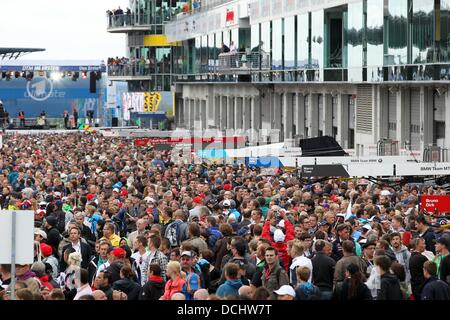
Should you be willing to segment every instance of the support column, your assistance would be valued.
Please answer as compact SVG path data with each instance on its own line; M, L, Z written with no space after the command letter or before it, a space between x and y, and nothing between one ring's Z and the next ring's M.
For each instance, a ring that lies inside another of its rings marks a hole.
M216 100L215 102L214 91L213 86L208 87L208 94L206 98L206 102L207 118L206 128L214 127L215 123L214 119L215 107L214 109L215 104Z
M349 96L346 94L340 94L337 98L337 113L336 117L337 117L338 130L336 140L344 149L348 149L348 143L349 121Z
M324 112L322 126L322 131L324 136L333 136L332 128L333 126L333 119L332 102L332 98L331 94L323 94L323 110Z
M281 98L281 94L277 93L274 93L273 95L271 113L271 117L272 129L276 129L281 130L282 120L282 111Z
M261 111L260 98L259 96L255 96L251 98L250 99L250 105L251 119L250 126L251 130L250 141L251 141L256 144L256 143L259 139L259 133L261 128Z
M399 149L403 149L405 146L405 142L409 141L410 137L410 95L409 88L401 88L397 93L397 116L396 120L397 124L397 139L399 142Z
M219 96L215 96L214 99L214 104L213 109L214 107L213 120L213 126L216 128L220 128L220 111L221 97Z
M302 138L306 138L305 135L305 107L304 98L303 94L297 93L294 96L295 101L296 105L295 106L294 119L296 127L296 134Z
M202 100L204 99L200 100L200 104L201 116L200 121L201 119L201 126L202 130L204 130L208 127L207 118L208 120L207 113L207 104L206 100Z
M318 107L319 109L318 100L318 94L314 94L312 93L308 95L308 100L309 98L308 104L309 108L308 109L308 126L309 136L312 137L318 137L319 132L318 123Z
M432 89L425 87L420 87L420 109L421 139L420 148L423 153L424 148L433 143L433 113L434 115L433 106L433 96Z
M227 121L227 97L225 96L221 96L220 99L220 126L219 126L221 130L225 130L226 129Z
M242 98L242 105L243 125L243 129L244 131L248 131L251 127L251 98L247 97L243 97L245 98Z
M260 97L261 101L261 129L265 129L270 130L271 128L271 100L271 96L270 92L266 91L264 95Z
M445 94L445 136L444 145L446 148L450 148L450 93L447 91Z
M284 140L293 138L293 94L291 93L284 93L283 96L283 122L284 136Z
M227 129L235 129L234 120L234 105L235 101L234 100L235 98L230 96L228 97L227 98L227 125L226 123Z
M196 123L198 115L198 111L196 108L196 99L190 99L190 128L193 129L195 128Z
M188 129L189 129L189 111L190 103L188 98L183 98L182 114L180 117L180 127L182 127Z
M244 113L243 106L243 98L241 97L235 97L234 101L235 105L234 112L234 119L235 129L239 129L242 130L243 128L243 111Z

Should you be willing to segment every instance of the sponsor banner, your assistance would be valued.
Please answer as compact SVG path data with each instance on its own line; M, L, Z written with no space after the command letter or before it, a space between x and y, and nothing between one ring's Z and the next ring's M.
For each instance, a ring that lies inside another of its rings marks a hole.
M439 196L421 196L421 208L422 210L426 210L428 212L440 212L438 213L450 212L450 195L443 195Z
M396 168L396 176L414 176L419 175L417 176L436 175L450 175L450 162L442 162L438 163L397 163Z
M341 165L306 165L302 166L302 177L325 177L329 176L338 177L349 177L349 175L345 168Z

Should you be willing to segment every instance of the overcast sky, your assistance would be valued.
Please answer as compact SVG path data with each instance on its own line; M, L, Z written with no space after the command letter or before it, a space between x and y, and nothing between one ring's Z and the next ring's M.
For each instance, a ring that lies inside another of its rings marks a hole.
M35 59L63 60L86 59L105 59L110 56L124 56L126 47L124 34L110 34L106 32L107 23L106 16L106 10L120 6L124 8L128 6L129 0L0 0L0 47L28 47L45 48L46 52L27 55L21 59L37 60Z

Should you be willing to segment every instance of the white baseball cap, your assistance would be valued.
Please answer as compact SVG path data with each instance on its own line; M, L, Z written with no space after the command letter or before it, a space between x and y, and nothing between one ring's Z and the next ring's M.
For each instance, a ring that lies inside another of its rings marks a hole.
M280 295L289 295L295 298L296 296L295 290L289 285L284 285L279 288L279 289L274 291L275 294Z

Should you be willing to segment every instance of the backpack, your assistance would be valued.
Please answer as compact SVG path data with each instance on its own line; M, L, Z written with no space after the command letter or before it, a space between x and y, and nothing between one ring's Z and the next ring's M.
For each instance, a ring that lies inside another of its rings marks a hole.
M180 226L181 222L179 221L174 221L168 226L165 233L165 237L169 240L171 247L175 247L179 246L180 242L180 236L181 238L180 231Z

